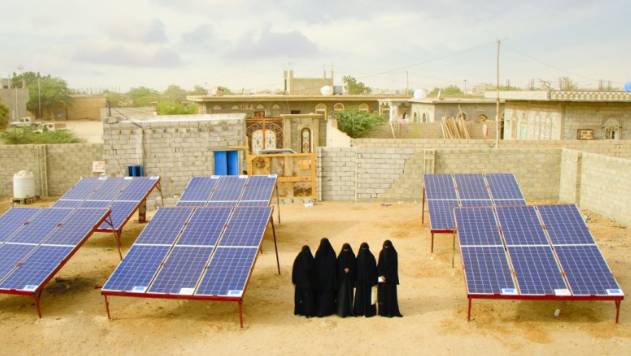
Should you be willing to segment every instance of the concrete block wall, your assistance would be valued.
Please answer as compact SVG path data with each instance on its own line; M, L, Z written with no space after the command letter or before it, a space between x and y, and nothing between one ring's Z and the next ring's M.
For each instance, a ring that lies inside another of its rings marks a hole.
M413 154L415 150L409 149L398 150L400 149L357 149L357 161L356 172L357 176L356 195L356 200L365 200L378 198L388 200L409 197L411 192L404 190L405 186L399 185L396 190L392 187L395 182L401 179L405 171L406 162Z
M414 123L403 123L393 122L391 128L388 122L376 127L362 139L392 139L393 135L392 131L394 130L394 134L397 139L443 139L442 128L441 121L436 122ZM472 139L495 138L496 126L495 121L488 120L483 123L475 121L467 121L469 132ZM484 124L488 129L488 136L484 136Z
M13 175L21 170L28 170L34 173L36 193L41 196L46 195L46 185L48 190L48 195L53 196L62 195L69 189L82 177L88 177L92 175L92 161L102 161L103 149L103 144L83 144L31 145L7 145L0 146L0 190L0 196L13 197Z
M326 147L351 147L352 139L345 133L339 130L337 125L337 121L333 119L327 121L326 132L327 132L326 137Z
M355 149L351 148L319 147L317 150L317 178L318 186L317 188L319 200L356 200L357 153Z
M582 156L581 152L567 149L563 149L562 152L560 172L560 177L559 200L561 202L579 204L580 196L581 163Z

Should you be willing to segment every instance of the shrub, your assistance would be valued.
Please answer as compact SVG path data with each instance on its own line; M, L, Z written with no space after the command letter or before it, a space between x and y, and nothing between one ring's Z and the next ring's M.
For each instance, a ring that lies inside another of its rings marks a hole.
M341 111L335 113L335 115L338 122L338 128L347 134L352 138L356 138L362 136L371 130L376 126L382 124L382 117L378 114L359 111L357 107L348 107Z
M75 143L80 143L84 141L75 136L72 132L67 130L51 131L46 131L42 133L36 133L28 128L10 128L10 129L0 134L0 138L4 143L9 145L30 144L52 144Z
M186 109L182 104L178 103L171 105L163 103L158 103L157 110L159 115L191 115L197 113L197 107L195 104L189 105Z

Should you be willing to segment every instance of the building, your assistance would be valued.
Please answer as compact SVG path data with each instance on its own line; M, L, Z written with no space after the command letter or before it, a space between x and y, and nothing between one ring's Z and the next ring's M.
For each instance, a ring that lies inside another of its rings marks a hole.
M27 116L27 110L26 106L29 100L29 94L28 89L24 87L20 88L16 87L12 88L10 78L0 78L0 96L2 104L3 104L9 108L9 120L16 120L19 118Z
M631 139L631 92L613 92L553 91L511 91L509 92L500 92L500 96L505 102L504 140L512 140L610 140ZM487 97L494 97L496 93L486 93Z
M474 99L456 98L434 99L426 98L422 99L408 98L385 98L379 100L379 112L384 118L388 118L391 122L416 123L438 122L445 117L450 117L454 118L461 117L467 120L473 120L484 121L488 119L495 120L496 112L496 100L486 99ZM500 105L500 115L502 115L504 108L503 102Z
M333 70L331 69L330 78L327 78L326 71L323 71L323 78L295 78L294 75L293 70L283 71L283 92L290 95L321 95L320 89L325 86L334 86Z

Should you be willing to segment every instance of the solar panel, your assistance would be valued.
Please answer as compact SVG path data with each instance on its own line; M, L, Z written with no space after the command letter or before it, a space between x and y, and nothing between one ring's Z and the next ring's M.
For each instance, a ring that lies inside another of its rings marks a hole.
M451 175L431 174L425 174L423 177L424 181L424 185L427 197L427 200L434 200L438 199L445 200L457 200L458 198L456 194L454 183Z
M214 191L209 200L214 202L219 201L227 202L230 201L234 201L235 203L230 205L236 205L237 200L238 201L242 193L244 185L247 181L247 176L221 176L216 186Z
M106 180L102 178L82 178L69 190L59 199L62 200L74 199L78 200L85 200L96 189Z
M428 200L428 204L430 219L430 226L432 230L448 230L450 231L454 229L452 207L458 207L459 205L457 200Z
M502 294L511 293L515 288L507 258L503 246L497 246L480 247L472 246L461 246L461 251L467 288L469 294Z
M252 201L265 201L269 202L272 196L273 191L276 184L277 179L276 175L271 175L269 176L249 176L245 188L241 197L241 200Z
M237 206L242 207L254 207L269 206L270 202L270 201L261 200L257 201L246 201L242 200L238 202Z
M178 245L215 246L233 208L197 208L188 222L176 244Z
M539 205L537 208L549 235L553 245L564 244L595 244L595 241L582 218L576 205Z
M208 201L205 206L208 207L230 207L237 206L239 202L235 201Z
M562 291L567 290L567 286L563 278L550 246L508 246L508 253L515 272L515 276L521 295L555 295Z
M213 189L219 179L214 178L210 177L193 177L189 182L189 183L182 195L180 200L187 201L201 201L205 202L209 199ZM201 204L202 207L205 204Z
M4 243L10 237L18 230L23 227L25 223L41 210L40 208L11 208L0 217L0 244Z
M11 237L8 241L15 243L28 243L39 244L69 215L74 211L70 209L46 208L42 210L39 214L20 230Z
M496 210L500 225L507 245L549 245L548 241L535 210L534 206L518 206L516 207L497 207Z
M498 206L522 206L527 205L525 200L521 199L514 200L502 199L497 199L493 200L495 205Z
M484 178L481 174L456 174L455 178L458 189L458 193L461 200L476 199L491 200Z
M108 207L111 205L111 201L93 201L87 200L82 202L79 206L79 207L84 208L103 208Z
M492 201L490 200L461 200L459 204L463 207L492 207L493 205Z
M120 192L132 181L128 179L112 177L113 178L107 178L86 200L103 200L110 201L117 197L120 193Z
M176 204L177 207L201 207L206 206L206 201L185 201L179 200Z
M122 179L131 179L131 181L123 191L121 194L116 197L115 201L134 201L138 202L143 200L143 199L147 194L150 191L154 188L158 181L159 177L155 176L156 177L132 177L126 177Z
M564 271L573 295L609 295L612 290L619 290L620 287L613 276L600 251L596 245L583 245L581 246L556 246L555 249L561 266Z
M177 246L173 248L166 261L149 288L148 293L163 293L192 295L211 255L214 247L205 247Z
M138 202L118 201L114 200L111 204L111 217L115 230L117 230L122 227L122 226L130 215L131 215L136 208L139 203ZM112 228L108 223L104 222L99 228L108 230Z
M59 265L68 255L73 250L74 246L53 246L41 245L14 270L0 285L0 289L8 290L35 291Z
M503 246L503 244L495 216L492 208L456 208L454 211L457 227L459 241L461 246Z
M0 246L0 281L4 280L5 278L17 265L20 262L32 251L37 247L37 245L31 244L14 244L8 243Z
M170 249L170 246L147 246L133 245L124 259L119 265L103 287L102 290L135 292L144 293Z
M194 295L237 297L241 297L244 290L255 259L259 249L255 247L237 248L239 247L218 247L215 252L207 269Z
M272 207L263 207L259 208L235 208L219 243L219 246L259 246L262 239L272 211Z
M59 208L75 208L80 206L84 201L85 200L70 200L60 199L53 204L52 207Z
M497 173L495 174L487 174L485 175L494 200L500 199L519 200L523 200L523 195L513 173Z
M194 208L173 208L163 207L158 210L146 228L145 228L137 239L135 243L148 244L164 244L171 245L176 239L192 212Z
M99 209L77 209L62 223L60 227L53 232L46 240L44 243L51 245L76 245L90 232L94 229L95 225L99 223L110 210L104 207Z

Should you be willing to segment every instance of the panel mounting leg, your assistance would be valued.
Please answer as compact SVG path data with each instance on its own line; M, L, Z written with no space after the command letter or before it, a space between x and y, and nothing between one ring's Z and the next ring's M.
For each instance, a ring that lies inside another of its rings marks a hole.
M240 326L242 330L243 328L243 323L242 306L242 300L238 301L239 314L240 322Z
M276 188L275 186L277 202L278 212L278 223L281 224L280 206L280 201L278 187L278 183L276 183Z
M41 291L33 295L34 301L35 301L35 305L38 315L41 320L42 316L40 305Z
M278 271L279 274L281 274L278 251L277 246L277 242L275 230L273 217L271 217L271 224L273 233L274 243L276 255Z
M435 233L431 232L431 248L430 252L433 253L434 241L434 234Z
M112 320L110 312L109 303L107 295L104 295L106 310L108 318L108 320Z
M423 189L422 202L422 224L424 224L425 210L425 189Z
M456 236L455 231L454 229L453 238L452 255L452 268L456 267L455 266L455 262L456 246Z
M113 232L119 255L121 262L123 259L121 247L121 232L119 231L115 231Z
M470 321L471 311L472 298L470 297L468 297L468 308L467 319L468 323Z
M621 302L621 300L617 300L615 301L616 309L616 314L615 323L617 324L619 321L619 317Z

